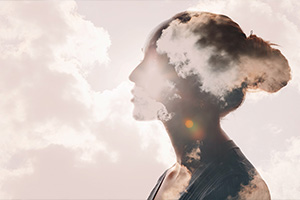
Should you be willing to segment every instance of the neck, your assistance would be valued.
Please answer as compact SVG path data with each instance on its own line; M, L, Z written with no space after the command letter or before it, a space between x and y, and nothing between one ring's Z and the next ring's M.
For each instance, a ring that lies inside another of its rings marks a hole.
M228 136L225 133L221 128L219 119L206 121L204 126L202 120L196 118L186 120L181 123L177 123L183 121L176 119L176 117L169 121L164 123L176 154L177 163L186 167L192 172L198 166L202 163L208 160L212 159L220 153L216 147L225 142L229 140Z

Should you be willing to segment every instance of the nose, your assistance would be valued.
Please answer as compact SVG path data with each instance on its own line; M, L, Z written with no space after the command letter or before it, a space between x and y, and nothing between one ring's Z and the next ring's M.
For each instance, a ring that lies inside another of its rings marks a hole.
M135 79L134 78L135 74L134 76L135 73L136 67L131 73L129 76L129 80L133 82L136 82L134 81Z
M137 80L138 74L139 74L141 70L140 71L141 65L140 63L131 73L129 76L129 80L135 83L136 83L138 79Z

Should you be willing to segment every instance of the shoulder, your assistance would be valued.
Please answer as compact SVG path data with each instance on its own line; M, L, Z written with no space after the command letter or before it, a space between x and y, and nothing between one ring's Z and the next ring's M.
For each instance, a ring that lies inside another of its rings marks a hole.
M245 175L237 174L233 174L229 176L228 176L217 183L214 186L210 191L205 197L204 199L225 199L229 200L242 199L254 199L269 200L270 198L270 194L267 186L263 179L258 175L258 174L253 177L253 179L246 184L245 183L248 177L243 176Z
M256 174L250 182L246 185L242 185L238 194L238 199L256 199L267 200L271 199L270 195L269 190L265 182L259 175L260 174Z
M149 200L154 199L154 198L160 187L165 177L168 170L166 170L159 178L157 181L156 185L154 187L150 193L147 199Z

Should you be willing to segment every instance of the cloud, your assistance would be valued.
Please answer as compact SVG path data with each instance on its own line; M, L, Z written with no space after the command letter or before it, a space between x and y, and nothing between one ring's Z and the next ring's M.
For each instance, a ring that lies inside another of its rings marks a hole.
M174 19L167 28L162 31L162 35L157 42L157 51L162 54L166 54L169 58L169 62L175 66L175 70L179 76L185 79L190 76L196 75L198 79L199 90L211 93L218 98L219 101L224 101L226 106L230 101L230 97L236 90L245 89L260 89L269 92L275 92L287 84L290 79L290 69L287 61L280 51L271 47L269 43L263 40L255 35L251 35L247 38L242 31L239 26L226 16L207 13L191 12L187 12Z
M98 94L92 92L84 78L84 74L88 71L93 63L104 63L108 61L107 49L110 45L109 35L105 30L96 27L90 22L85 20L76 13L76 2L67 2L2 2L0 13L1 18L0 23L3 28L0 32L1 53L0 58L1 67L0 72L0 94L1 98L0 109L2 114L0 118L0 125L2 130L1 151L2 156L0 161L1 165L1 181L9 177L21 176L32 172L33 166L28 159L14 165L13 169L9 168L10 159L23 150L43 148L52 143L60 144L70 147L88 148L93 145L97 151L100 145L86 127L88 121L92 116L89 106L92 102L87 101Z
M248 127L251 129L250 133L262 133L253 137L247 135L247 138L262 148L254 151L247 144L243 149L245 152L249 148L247 156L252 156L251 161L257 160L256 165L258 170L266 182L271 192L272 199L295 199L299 198L299 185L296 180L299 164L297 153L299 138L294 136L297 134L297 123L289 112L297 110L297 103L292 102L287 106L283 95L276 101L276 105L282 105L280 106L267 108L271 103L273 95L265 95L261 93L252 93L247 95L246 102L249 96L251 101L258 102L257 99L264 99L261 105L256 104L247 108L245 106L240 109L246 109L243 114L238 116L238 118L247 118L249 112L258 112L263 109L263 116L254 115L247 120L252 124ZM299 1L295 0L290 0L282 2L277 2L269 0L255 1L246 0L244 1L233 1L235 0L221 1L217 0L213 1L205 1L199 1L198 5L189 10L198 10L223 14L227 15L239 24L247 35L251 32L266 40L276 44L275 48L278 48L287 59L291 68L292 79L285 91L289 99L297 99L299 92L300 75L299 71L300 59L300 55L298 50L300 46L300 17L296 12L300 7ZM263 153L269 150L268 157L262 161L262 156L257 156L257 153ZM242 141L246 139L240 139L240 130L243 130L242 124L237 130L236 138ZM275 113L280 118L274 118L266 113ZM233 123L231 125L231 132L233 132L235 126L240 126ZM265 124L270 119L276 123ZM273 133L277 135L275 138L269 135ZM283 139L280 141L288 140L285 142L279 142L278 138ZM285 120L283 116L289 116ZM251 151L256 154L251 155ZM297 91L293 88L296 86ZM266 135L266 131L270 133Z
M77 13L76 3L72 1L57 2L47 1L45 2L1 2L0 11L0 23L3 28L0 31L0 98L1 155L0 164L0 198L129 198L145 198L156 180L155 175L161 173L161 169L172 160L170 146L170 142L166 142L166 136L161 124L154 122L147 125L140 124L132 118L133 105L130 101L132 85L125 81L112 90L105 90L101 92L94 91L88 82L87 77L95 67L105 67L109 63L108 50L111 44L108 32L96 26ZM145 173L141 170L148 167L152 168L154 173ZM144 179L150 180L148 185L140 184ZM120 188L120 193L114 193L116 185ZM137 188L139 192L132 194L133 188Z
M287 147L284 151L277 151L275 150L272 152L270 162L265 166L261 166L260 169L261 173L266 181L271 192L273 199L298 199L300 195L299 189L300 185L298 179L300 175L299 169L300 165L299 156L300 158L300 138L297 136L286 140L283 145Z
M237 195L238 196L233 198L230 196L226 199L254 199L269 200L270 198L270 194L268 188L266 184L260 176L259 174L255 173L254 174L253 179L246 185L241 185L241 188Z
M131 115L133 107L130 102L132 85L127 82L120 83L114 90L104 90L100 93L93 90L86 78L96 68L104 67L110 61L106 51L110 45L109 35L104 29L97 27L76 12L76 3L71 1L57 2L45 1L47 2L1 2L0 11L0 23L2 28L0 32L0 99L1 154L0 165L0 198L110 198L145 198L157 180L157 174L161 173L164 168L174 161L174 153L163 126L157 122L137 122L133 120ZM289 47L298 44L294 39L290 39L287 46L281 46L291 65L296 66L299 51L292 51ZM283 22L279 32L275 32L283 42L286 38L285 34L290 33L293 37L297 35L297 26L286 27ZM293 19L297 9L286 1L286 10L296 10L286 15L288 20ZM262 15L255 16L254 20L270 19ZM145 173L145 169L151 169L149 173ZM264 23L261 27L268 30ZM272 192L276 191L269 185ZM245 15L245 21L250 19ZM286 43L278 41L280 45ZM285 53L289 48L289 55ZM293 53L295 59L290 58ZM273 188L277 188L275 181ZM116 187L120 192L116 193ZM104 77L109 79L114 77ZM272 23L271 18L268 22Z
M83 68L94 62L107 62L107 49L110 44L109 36L104 30L96 27L90 22L85 20L76 13L76 4L72 2L55 3L51 2L4 2L1 10L2 22L6 28L2 29L0 41L7 45L2 45L1 64L1 81L0 85L2 101L0 107L4 115L1 119L1 123L5 130L3 134L8 135L8 141L4 140L2 142L17 141L13 138L18 136L21 142L17 143L24 148L42 145L27 140L28 136L41 139L40 132L55 132L66 127L71 128L67 132L77 129L84 130L83 120L90 117L89 104L92 104L88 100L93 94L84 78ZM83 52L92 52L90 56L84 57L77 56ZM48 143L44 141L44 145Z
M233 20L237 21L246 34L252 31L257 35L272 43L277 44L276 48L280 49L282 53L287 59L292 70L292 79L291 84L299 86L300 80L298 66L300 62L299 57L300 59L299 52L296 50L299 49L300 32L299 28L300 20L299 16L292 12L296 9L299 9L300 5L298 1L294 0L290 0L283 2L275 2L267 0L259 1L235 1L231 0L225 1L199 1L197 6L191 8L188 10L198 10L224 14L230 16Z
M53 144L49 145L44 148L21 151L12 156L7 167L12 171L25 166L25 162L31 163L31 169L28 173L12 176L5 180L1 190L9 193L11 198L25 198L34 199L32 198L43 199L50 198L54 199L69 198L73 199L82 198L101 198L105 199L112 198L120 199L125 198L144 198L149 193L155 182L157 176L165 166L157 163L152 151L160 147L156 144L152 144L149 148L142 150L139 145L140 141L139 134L133 133L134 129L129 132L119 134L112 128L112 124L108 123L105 127L103 123L101 127L106 130L117 139L108 145L107 149L109 153L105 151L98 151L93 154L91 162L82 161L81 154L85 149L79 148L69 148L64 145ZM119 123L119 131L129 128L126 124ZM114 151L119 155L117 159L113 158L111 154ZM151 173L145 173L145 169L151 168ZM115 193L117 187L119 192Z
M133 115L136 120L144 121L147 120L152 120L159 119L163 121L167 121L171 119L173 117L174 113L168 113L168 112L165 106L161 103L156 101L148 95L148 93L142 88L137 86L136 85L132 91L134 97L133 100L132 100L135 106L134 107ZM152 85L154 88L156 87Z
M94 110L96 112L105 111L104 116L103 115L98 118L88 118L97 120L96 122L88 124L90 134L74 130L67 126L59 127L51 125L40 127L39 136L48 143L39 147L32 145L28 146L26 149L14 140L15 144L19 149L12 153L4 163L3 168L2 192L6 192L13 198L80 198L144 198L148 194L156 180L156 176L161 173L164 168L172 162L174 162L170 143L162 125L156 122L149 123L137 122L132 118L132 106L129 101L131 84L126 83L113 90L103 92L99 98L103 102L107 102L106 111L100 107ZM41 141L39 138L31 138L27 135L27 140L34 140L30 143ZM151 172L145 173L145 170L151 168ZM118 187L119 193L114 193L116 187ZM146 184L143 180L148 180Z

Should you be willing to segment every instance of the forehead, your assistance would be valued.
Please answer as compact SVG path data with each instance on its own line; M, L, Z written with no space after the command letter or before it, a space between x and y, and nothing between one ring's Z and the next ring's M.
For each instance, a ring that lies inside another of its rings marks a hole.
M158 39L159 39L162 34L163 30L167 28L169 25L174 19L172 18L166 21L165 21L156 27L150 34L145 44L143 49L144 49L146 55L149 50L155 50L157 46L156 43Z
M163 22L156 27L150 34L143 49L145 50L145 54L148 49L156 49L157 45L156 44L157 40L161 37L163 31L168 28L173 21L178 20L182 23L187 23L193 16L197 16L201 13L195 12L191 12L186 11L179 13L171 18Z

